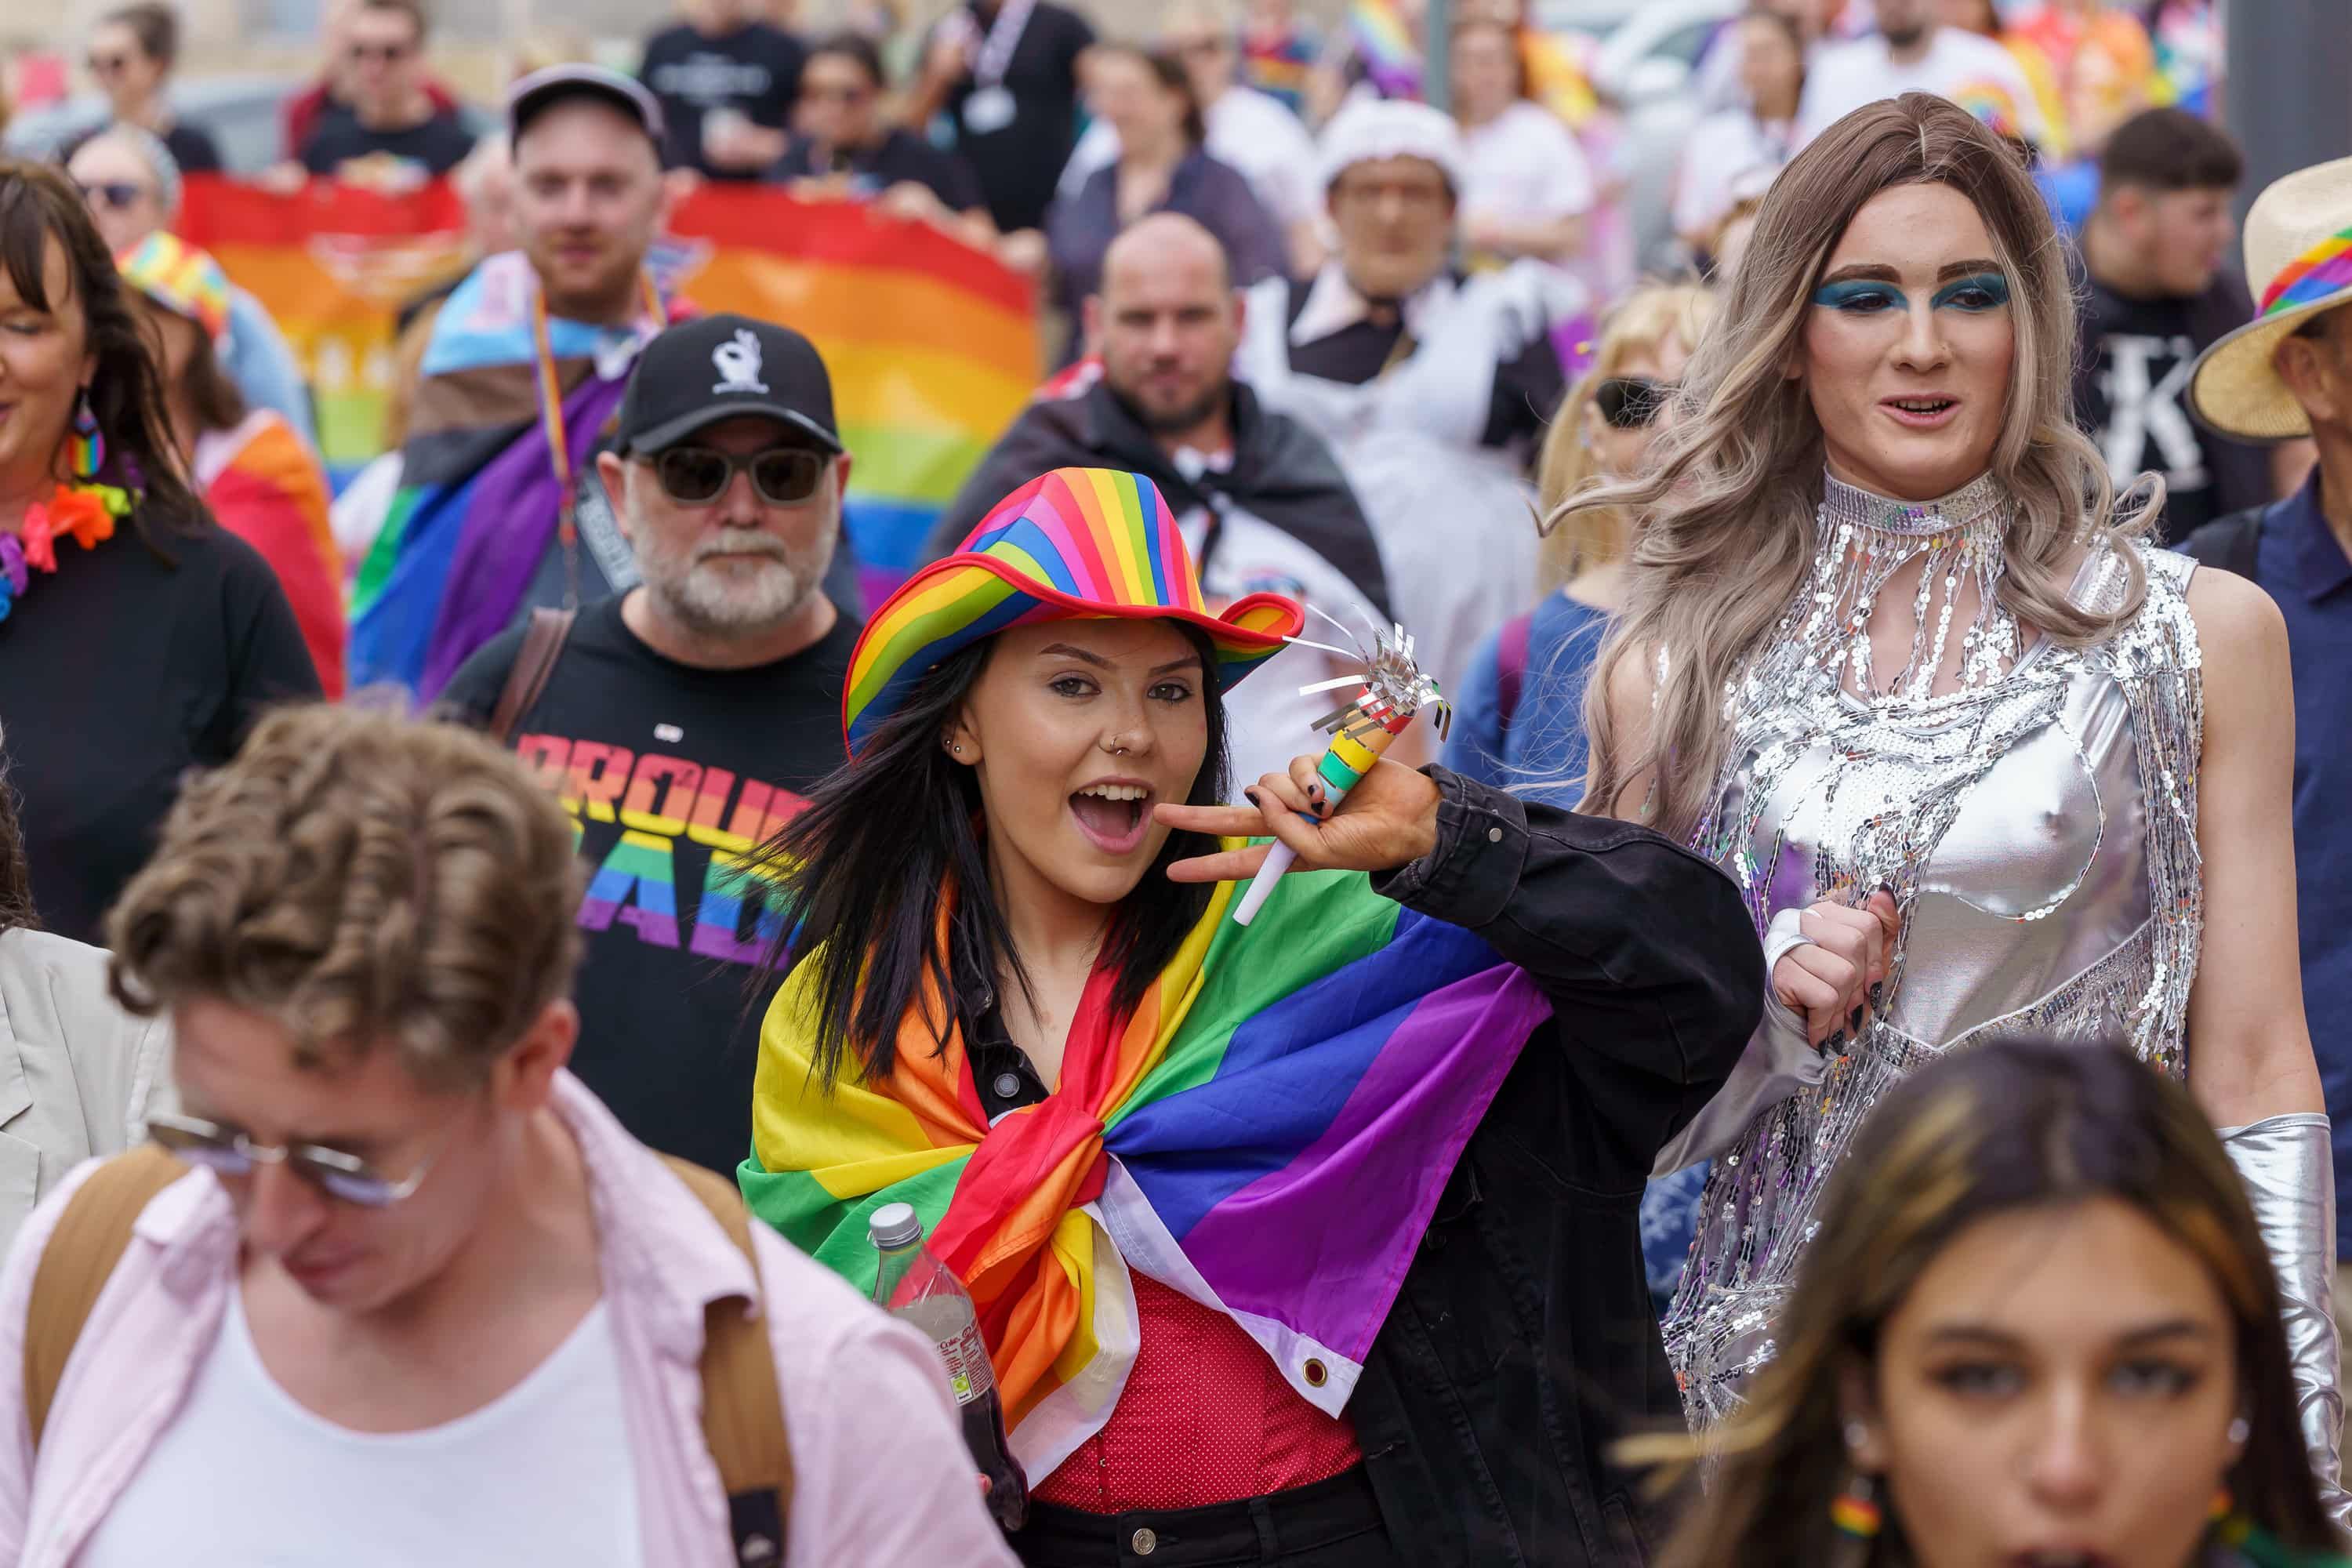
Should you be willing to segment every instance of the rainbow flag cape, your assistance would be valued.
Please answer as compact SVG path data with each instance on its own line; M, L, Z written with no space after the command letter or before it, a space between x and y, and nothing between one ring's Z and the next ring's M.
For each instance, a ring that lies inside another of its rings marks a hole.
M1108 1016L1109 975L1098 971L1082 998L1055 1094L987 1125L960 1033L940 1048L919 1016L909 1016L887 1078L824 1089L812 1070L809 968L796 969L771 1005L761 1040L753 1106L753 1146L739 1174L750 1207L793 1242L866 1290L877 1275L866 1219L882 1203L912 1203L936 1251L974 1293L1018 1456L1033 1479L1045 1477L1108 1419L1139 1343L1129 1270L1140 1271L1229 1316L1262 1346L1300 1396L1331 1415L1343 1410L1460 1152L1549 1004L1529 978L1474 936L1374 894L1363 874L1292 872L1248 929L1225 918L1237 887L1220 885L1202 919L1128 1019ZM948 1016L934 994L918 1015Z
M477 267L442 306L421 364L399 490L355 586L351 661L353 684L394 682L429 700L472 653L512 622L557 530L561 495L539 401L538 359L531 321L536 282L526 257L508 252ZM549 344L562 392L565 443L573 476L593 474L593 454L601 432L617 410L637 348L660 327L656 320L642 319L626 330L607 329L560 319L549 322Z
M706 309L777 320L810 336L829 363L844 440L855 458L845 521L876 604L919 562L933 521L1026 400L1041 367L1034 286L987 255L926 224L886 216L856 202L805 202L775 188L707 186L678 205L656 265L665 285ZM316 181L297 195L270 193L211 175L189 179L180 233L206 249L268 310L302 361L318 412L321 455L339 483L383 452L385 416L396 381L395 318L401 306L468 272L464 206L445 182L401 195ZM488 370L513 347L474 343ZM366 602L383 590L387 560L369 578ZM520 422L510 400L492 410L505 425ZM426 412L446 433L457 414Z

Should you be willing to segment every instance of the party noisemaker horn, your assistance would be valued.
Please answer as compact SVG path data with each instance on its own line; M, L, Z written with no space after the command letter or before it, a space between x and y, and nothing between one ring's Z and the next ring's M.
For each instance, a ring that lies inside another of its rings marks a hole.
M1413 640L1399 624L1384 631L1375 626L1372 648L1339 649L1296 637L1286 639L1364 663L1364 672L1300 688L1302 696L1356 686L1357 694L1351 702L1318 721L1312 728L1332 733L1317 770L1334 810L1423 708L1433 707L1441 739L1446 734L1452 710L1433 679L1421 670L1413 659ZM1247 926L1297 857L1288 846L1276 841L1235 909L1236 922ZM1319 818L1302 813L1303 819L1319 825Z

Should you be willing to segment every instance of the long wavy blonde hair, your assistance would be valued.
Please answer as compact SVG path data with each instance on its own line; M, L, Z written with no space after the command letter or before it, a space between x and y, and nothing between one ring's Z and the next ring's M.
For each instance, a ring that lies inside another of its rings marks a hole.
M1964 110L1940 97L1914 92L1852 112L1809 145L1778 177L1763 202L1750 248L1717 319L1687 367L1675 413L1642 477L1572 497L1561 517L1612 506L1644 516L1630 563L1625 609L1601 652L1585 700L1592 746L1588 809L1637 808L1642 818L1676 838L1692 833L1727 750L1722 693L1792 601L1814 556L1824 443L1801 376L1790 377L1811 295L1841 236L1867 201L1890 187L1940 183L1967 196L1979 212L2011 286L2015 347L2006 418L1989 462L2015 501L2000 601L2021 623L2071 646L2098 642L2138 610L2147 584L2136 551L2119 552L2130 576L2121 608L2093 614L2068 597L2078 549L2146 531L2158 502L2122 519L2100 454L2073 425L2070 385L2076 315L2058 237L2037 189L2010 146ZM1608 695L1651 687L1646 734L1612 721ZM1646 770L1654 773L1646 805L1625 796Z
M1552 420L1540 452L1538 479L1540 506L1547 516L1559 512L1563 502L1596 480L1593 452L1583 437L1596 388L1621 373L1625 363L1639 353L1654 353L1669 340L1679 342L1686 352L1696 348L1715 318L1715 293L1703 285L1648 283L1637 289L1611 311L1602 326L1588 372L1566 393ZM1542 551L1542 586L1548 593L1590 569L1623 560L1632 543L1631 514L1621 508L1580 510L1548 533Z

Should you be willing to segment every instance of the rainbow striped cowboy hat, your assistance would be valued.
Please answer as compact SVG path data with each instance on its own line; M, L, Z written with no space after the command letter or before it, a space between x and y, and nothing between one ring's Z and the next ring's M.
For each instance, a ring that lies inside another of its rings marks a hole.
M2216 341L2200 357L2192 372L2187 401L2199 420L2224 436L2256 441L2284 440L2311 433L2307 416L2272 364L2280 342L2323 311L2352 303L2352 159L2341 159L2297 171L2273 183L2252 203L2244 223L2245 277L2258 290L2255 321Z
M166 232L157 231L120 254L116 263L124 280L157 304L197 323L209 338L217 341L226 333L230 309L230 287L223 269L211 256Z
M1216 616L1208 611L1180 531L1157 487L1139 475L1115 469L1065 468L1031 480L1001 501L963 542L961 551L918 572L871 616L852 656L843 704L845 742L853 757L878 725L900 708L923 675L949 655L1014 625L1061 619L1145 617L1179 619L1206 632L1218 654L1218 683L1227 689L1300 630L1303 614L1293 601L1273 594L1249 594Z

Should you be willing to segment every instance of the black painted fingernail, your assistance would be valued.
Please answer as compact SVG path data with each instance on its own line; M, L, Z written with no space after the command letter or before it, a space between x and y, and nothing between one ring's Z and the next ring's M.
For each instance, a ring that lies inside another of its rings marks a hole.
M1849 1028L1857 1035L1861 1032L1865 1009L1861 1005L1856 1005L1849 1015Z
M1844 1055L1846 1036L1843 1029L1832 1034L1823 1043L1823 1050L1830 1054Z
M1244 789L1244 794L1246 799L1254 805L1262 805L1257 790L1253 787Z
M1883 1010L1885 988L1885 983L1881 982L1870 987L1868 1005L1874 1015Z
M1896 896L1896 889L1890 882L1882 882L1878 887L1878 890L1885 893L1891 897Z

